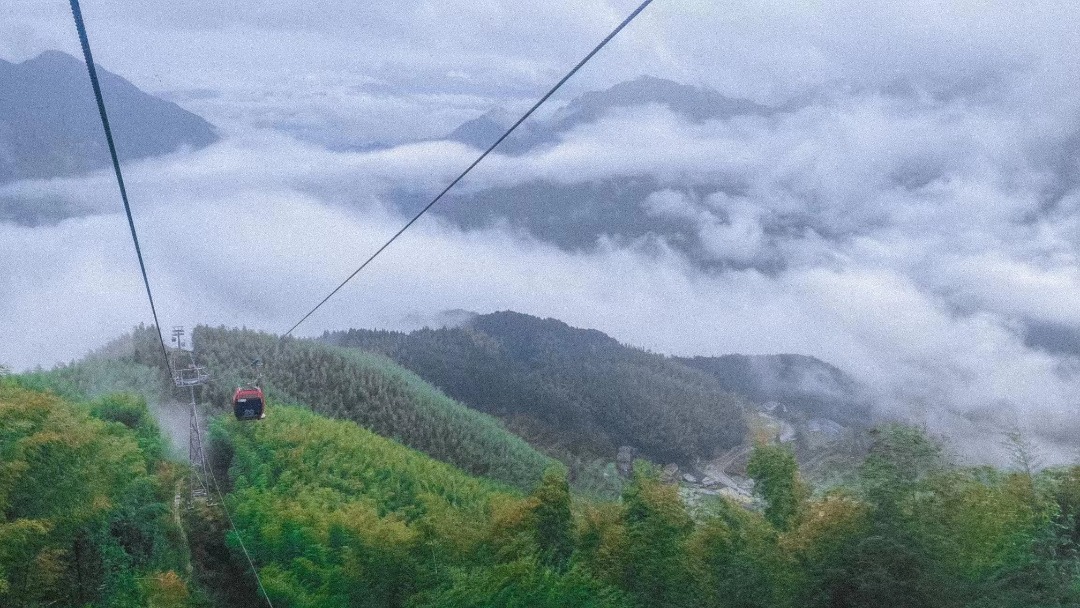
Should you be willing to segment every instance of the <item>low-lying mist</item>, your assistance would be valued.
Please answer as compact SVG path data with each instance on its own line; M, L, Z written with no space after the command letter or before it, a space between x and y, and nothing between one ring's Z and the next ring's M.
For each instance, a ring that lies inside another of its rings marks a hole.
M465 232L433 213L423 219L297 331L305 337L348 327L406 329L444 310L513 310L601 330L632 345L677 355L799 353L834 364L870 387L878 407L956 439L958 451L979 458L1001 453L1001 431L1015 428L1033 437L1048 462L1070 457L1080 419L1074 407L1080 363L1077 352L1032 339L1031 327L1073 327L1080 319L1080 277L1076 269L1080 197L1060 163L1069 158L1076 121L1060 117L1043 120L1028 134L1026 120L1001 105L962 109L960 100L923 101L858 94L846 100L807 106L772 119L690 122L656 106L626 110L564 134L552 145L521 157L494 156L463 184L468 191L545 179L569 183L651 174L661 189L625 202L627 213L668 213L700 224L694 237L712 245L720 259L766 256L784 261L769 271L743 266L699 267L669 233L631 240L601 233L592 246L567 250L539 240L511 221ZM366 152L334 152L269 131L253 130L194 153L185 152L128 166L129 188L163 325L223 324L283 332L360 263L427 200L401 198L400 191L434 192L477 153L460 143L423 142ZM0 362L22 369L76 358L150 316L110 175L104 172L83 178L14 183L0 188L5 207L37 210L41 221L0 223L0 319ZM718 178L741 175L743 194L709 190ZM806 218L777 232L778 218ZM1047 148L1038 142L1050 130L1059 133ZM644 140L650 150L630 150Z

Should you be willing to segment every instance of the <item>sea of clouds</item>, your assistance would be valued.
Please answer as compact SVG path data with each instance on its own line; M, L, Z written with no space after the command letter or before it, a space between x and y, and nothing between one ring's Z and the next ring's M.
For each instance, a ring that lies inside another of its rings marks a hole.
M1016 428L1034 437L1048 462L1073 458L1080 426L1080 274L1079 99L1068 59L1077 42L1074 4L785 2L775 0L724 8L711 3L668 5L659 0L561 98L648 72L785 108L774 115L692 122L661 106L620 109L523 156L492 155L462 185L465 192L543 181L567 185L648 175L660 186L628 204L627 212L690 222L696 247L729 268L702 270L662 233L632 242L602 234L594 247L567 252L508 224L465 232L433 215L420 222L297 332L304 336L352 326L405 329L444 310L516 310L604 331L628 343L669 354L803 353L834 363L872 388L882 408L951 435L973 459L993 459L1003 429ZM101 34L97 61L215 121L225 138L207 149L134 163L124 168L163 325L206 323L285 331L427 201L401 202L400 191L436 193L478 153L452 141L427 141L496 106L520 108L632 7L624 2L376 4L365 14L352 3L275 3L271 13L192 1L140 8L118 1L84 6L92 31ZM68 210L63 221L0 222L0 361L20 369L76 358L150 317L111 174L91 176L0 185L0 200L9 207ZM22 7L0 27L0 55L15 61L45 48L73 48L62 10ZM125 53L131 43L150 51Z

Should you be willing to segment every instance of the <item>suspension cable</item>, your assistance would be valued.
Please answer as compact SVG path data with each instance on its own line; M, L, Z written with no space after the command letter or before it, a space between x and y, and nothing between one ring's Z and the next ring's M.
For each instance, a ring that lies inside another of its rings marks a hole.
M573 76L581 68L650 4L653 0L645 0L581 60L492 144L409 221L380 247L343 281L280 337L279 341L282 341L349 282L420 218L487 156Z
M79 0L69 0L99 112L121 196L130 231L151 310L164 361L171 377L175 376L161 332L161 329L132 213L107 113L79 3Z

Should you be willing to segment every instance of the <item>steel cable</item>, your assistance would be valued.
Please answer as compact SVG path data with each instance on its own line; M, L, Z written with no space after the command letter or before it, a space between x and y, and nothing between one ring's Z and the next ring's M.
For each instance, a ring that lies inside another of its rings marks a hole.
M354 271L280 337L282 341L339 291L443 197L451 189L485 158L521 124L529 117L621 31L641 13L653 0L645 0L616 27L526 112L514 123L490 146L410 220L381 246Z
M89 41L78 0L69 0L100 116L123 204L146 292L148 298L164 360L171 377L175 376L161 332L161 329L131 209L101 89L93 60Z

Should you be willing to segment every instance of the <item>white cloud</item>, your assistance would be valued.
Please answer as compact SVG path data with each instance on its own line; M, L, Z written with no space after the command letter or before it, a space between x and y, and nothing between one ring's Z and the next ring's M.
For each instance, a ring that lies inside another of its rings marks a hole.
M688 221L696 227L697 238L706 259L733 262L737 264L750 264L757 261L765 246L766 237L760 221L762 210L746 199L731 197L723 193L714 194L706 201L698 202L692 194L668 189L652 193L643 203L644 211L652 216Z
M401 319L456 308L485 311L509 308L603 330L642 347L683 354L799 352L819 356L869 382L889 403L970 439L986 429L964 420L989 412L1058 439L1062 428L1076 430L1077 358L1025 346L1023 324L1033 319L1080 328L1080 202L1075 175L1080 120L1071 55L1080 42L1080 5L1070 2L885 2L766 0L735 5L657 2L574 81L565 96L648 72L717 87L726 94L773 102L802 98L799 109L773 116L690 123L660 107L626 109L565 134L558 143L521 157L492 155L462 185L466 191L543 180L564 184L652 175L663 189L642 204L655 215L692 222L697 247L718 259L745 263L778 258L787 264L769 275L752 269L703 274L659 237L648 250L603 237L595 251L569 253L501 229L462 233L430 217L421 222L302 329L305 336L347 326L402 326ZM164 323L248 325L280 333L344 277L403 221L381 205L391 191L435 193L471 160L476 151L447 142L410 144L370 153L334 153L263 129L284 124L321 142L400 141L439 134L499 103L517 108L543 90L629 10L634 2L478 3L276 3L267 6L189 1L151 4L115 0L85 6L98 61L151 90L164 91L221 124L228 138L209 148L128 166L129 185ZM89 215L36 229L0 223L0 360L20 368L77 356L149 317L110 174L0 186L0 199L39 205L65 202ZM0 17L0 56L18 60L50 47L78 51L66 7L16 2ZM887 96L875 91L892 81L910 86L907 95Z
M532 3L399 1L358 4L342 0L286 1L258 5L190 0L162 3L104 0L83 7L98 61L154 91L199 88L291 91L296 76L320 71L388 83L396 90L450 91L513 99L537 96L638 4L635 0L597 0ZM808 92L845 86L874 87L902 78L936 89L971 88L1004 72L1007 82L997 88L997 95L1075 98L1075 82L1067 59L1080 42L1080 33L1072 26L1080 15L1080 7L1067 0L1023 4L1002 0L968 2L821 0L774 0L728 5L701 0L687 3L655 2L570 85L570 92L595 89L645 72L712 86L729 95L777 101ZM0 23L0 56L21 60L48 48L78 51L67 6L47 3L17 3L6 7ZM1008 77L1019 69L1026 75L1023 86Z
M933 281L890 258L891 246L874 256L869 245L838 246L843 265L798 265L774 277L751 270L702 275L674 252L651 254L607 244L590 253L570 253L496 229L462 233L428 216L301 328L300 335L315 335L330 327L403 327L403 318L457 308L484 311L511 309L600 329L631 343L663 352L694 354L799 352L819 356L867 381L892 403L932 413L943 405L962 413L1005 402L1026 428L1043 428L1052 414L1067 409L1077 381L1060 374L1060 359L1026 348L1007 322L1007 313L1031 312L1033 301L1020 296L1004 304L987 297L982 311L959 317ZM349 186L395 179L422 181L420 168L429 161L424 145L371 154L334 154L276 137L229 141L197 154L141 163L129 169L143 245L164 324L225 323L282 332L400 225L401 218L373 203L351 208L335 198ZM110 212L34 229L1 224L0 314L12 330L0 338L0 360L19 367L74 358L149 317L122 216ZM58 196L115 197L105 176L36 184ZM1075 306L1056 284L993 264L973 264ZM750 213L746 202L717 198L695 206L703 212ZM326 197L305 188L310 180L335 196ZM939 281L962 275L944 264Z

